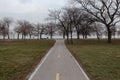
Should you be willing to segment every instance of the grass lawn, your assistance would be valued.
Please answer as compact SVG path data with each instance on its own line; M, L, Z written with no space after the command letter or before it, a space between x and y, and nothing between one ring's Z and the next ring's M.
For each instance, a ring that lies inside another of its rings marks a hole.
M87 73L91 79L92 80L120 80L120 40L113 40L113 43L111 44L106 43L106 40L103 40L99 41L90 39L88 40L74 40L74 44L72 45L67 45L67 46L73 54L80 64L84 69Z
M41 59L50 48L51 47L53 46L54 42L53 40L10 40L8 41L0 41L0 80L25 80L25 78L29 73L33 71L33 69L34 69Z

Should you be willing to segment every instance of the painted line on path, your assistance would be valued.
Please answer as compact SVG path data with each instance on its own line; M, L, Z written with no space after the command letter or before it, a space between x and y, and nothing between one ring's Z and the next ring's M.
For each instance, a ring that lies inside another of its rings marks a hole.
M56 80L60 80L60 74L58 73L56 73Z

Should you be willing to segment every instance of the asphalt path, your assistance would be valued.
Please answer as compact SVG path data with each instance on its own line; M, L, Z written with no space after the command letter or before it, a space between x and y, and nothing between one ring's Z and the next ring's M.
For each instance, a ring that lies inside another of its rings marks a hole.
M89 80L88 76L85 73L78 63L75 59L71 54L67 48L66 47L64 43L64 40L56 40L56 41L55 45L54 45L43 59L35 70L32 74L28 80Z

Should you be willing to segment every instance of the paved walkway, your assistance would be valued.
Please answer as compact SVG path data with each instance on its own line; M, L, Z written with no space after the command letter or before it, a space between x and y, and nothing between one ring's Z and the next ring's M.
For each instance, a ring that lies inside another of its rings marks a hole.
M78 64L74 58L71 54L66 47L64 43L64 40L56 40L56 42L52 49L51 49L45 57L40 64L33 73L29 79L30 80L89 80L87 76Z

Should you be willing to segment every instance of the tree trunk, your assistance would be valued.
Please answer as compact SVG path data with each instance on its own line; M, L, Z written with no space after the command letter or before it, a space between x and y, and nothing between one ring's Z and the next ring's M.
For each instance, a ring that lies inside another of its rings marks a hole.
M8 39L10 39L9 32L9 24L8 27Z
M17 38L18 40L19 38L19 32Z
M100 38L98 34L97 35L97 39L100 40Z
M97 38L99 40L100 40L100 36L98 32L96 32Z
M80 39L78 30L77 33L77 39Z
M70 33L66 32L67 40L68 45L69 43L69 34Z
M51 32L50 37L52 40L52 36L53 36Z
M109 27L107 28L108 30L108 41L107 39L108 43L112 43L111 36L111 31Z
M71 30L70 34L71 32L71 44L73 44L72 32Z

